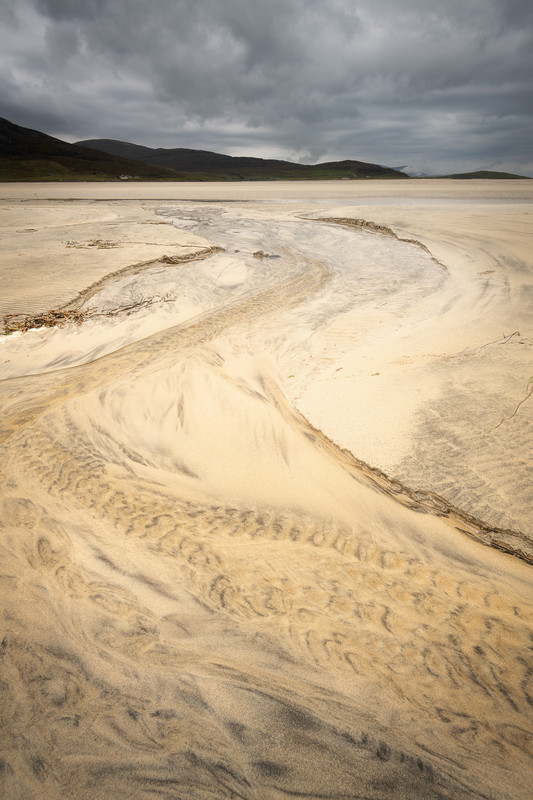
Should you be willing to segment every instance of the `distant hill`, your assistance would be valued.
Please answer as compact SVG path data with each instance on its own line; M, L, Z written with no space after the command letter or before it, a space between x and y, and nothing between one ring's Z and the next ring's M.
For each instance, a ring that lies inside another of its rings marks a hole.
M442 177L454 179L527 179L531 179L527 176L519 175L511 173L485 170L480 170L478 171L452 174L438 177Z
M282 179L286 180L388 178L408 178L406 174L392 168L357 161L349 160L312 165L299 164L281 160L229 156L208 151L180 148L152 148L121 141L104 139L78 141L76 145L100 150L114 156L120 156L144 162L151 165L168 168L186 174L190 179L201 180L261 180Z
M109 180L125 176L136 177L143 180L179 180L180 176L168 169L140 162L66 143L60 140L37 131L19 126L0 117L0 181L37 181L44 180L61 181L84 180Z
M122 141L107 139L84 140L70 144L38 131L19 126L0 117L0 181L92 181L122 179L160 181L315 180L326 179L409 178L401 169L352 160L347 160L310 165L281 160L231 156L208 151L183 148L153 148ZM455 179L529 179L525 176L502 172L481 170L467 173L456 173L438 177Z

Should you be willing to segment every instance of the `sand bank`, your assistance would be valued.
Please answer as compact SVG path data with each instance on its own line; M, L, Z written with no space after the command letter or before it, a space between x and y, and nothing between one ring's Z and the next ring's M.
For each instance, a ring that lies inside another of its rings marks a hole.
M133 314L94 319L79 327L9 336L0 343L2 422L2 711L4 796L11 797L166 796L184 798L527 798L532 774L531 677L531 566L470 538L486 534L448 504L501 528L499 543L527 555L531 500L531 302L531 190L523 183L422 182L290 185L1 186L6 241L14 248L19 209L28 208L16 267L33 278L19 288L4 261L4 286L31 306L41 300L31 285L50 271L41 302L66 300L108 272L150 259L150 267L103 282L86 302L104 311L147 295L161 300ZM157 262L162 250L192 253L212 244L225 249L205 259L173 265ZM90 241L115 241L107 225L119 225L129 249L88 247ZM414 243L351 225L348 219L371 221ZM32 259L40 240L54 254L53 265ZM401 480L412 492L360 465L358 458ZM164 237L138 240L142 223ZM415 490L438 492L442 501Z

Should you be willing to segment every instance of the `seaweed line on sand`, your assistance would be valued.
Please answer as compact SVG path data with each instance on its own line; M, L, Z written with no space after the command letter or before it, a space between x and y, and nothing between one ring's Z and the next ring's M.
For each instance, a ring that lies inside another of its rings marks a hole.
M326 447L335 449L337 456L341 456L349 468L355 468L357 472L366 476L377 490L395 498L403 506L446 519L455 530L484 545L500 551L533 565L533 539L529 534L522 531L494 527L458 508L436 493L426 490L412 488L389 476L381 470L359 459L348 450L340 446L309 422L299 410L292 406L297 415L302 421Z
M224 249L217 246L209 246L186 255L170 256L165 255L160 258L134 264L108 274L92 284L77 295L75 299L58 308L30 315L25 315L21 313L4 314L2 334L8 335L17 331L25 332L35 328L60 326L70 321L79 325L87 319L96 316L115 316L120 313L127 312L158 302L167 302L172 299L167 296L144 299L130 305L111 310L107 312L98 312L96 308L81 309L82 304L89 299L107 283L121 276L139 273L149 266L158 263L173 265L203 259Z

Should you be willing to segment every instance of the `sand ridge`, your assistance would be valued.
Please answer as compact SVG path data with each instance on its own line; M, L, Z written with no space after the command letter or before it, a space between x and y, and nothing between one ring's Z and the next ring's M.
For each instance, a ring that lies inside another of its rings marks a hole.
M527 290L531 284L530 231L520 216L531 208L530 193L504 185L499 203L469 185L465 203L446 184L424 201L418 183L400 204L388 186L363 190L344 186L316 189L316 204L285 202L302 187L258 187L258 194L278 191L277 203L199 203L165 197L143 202L142 215L172 224L174 241L225 247L206 259L119 276L89 299L104 308L143 292L173 292L173 299L123 319L102 320L87 332L66 329L7 337L1 342L2 488L2 776L4 797L105 798L112 792L134 797L217 798L527 798L533 758L531 719L531 566L467 537L468 523L415 489L439 491L440 481L459 488L475 510L483 501L491 513L526 519L531 428L528 403L475 449L472 435L514 404L530 365ZM428 248L337 225L319 219L371 219ZM413 482L411 495L378 472L381 466L393 478L400 466L409 479L422 470L428 485ZM469 407L469 371L477 373L476 409ZM190 187L208 199L235 187ZM388 445L371 431L390 415ZM520 333L504 342L498 328L513 321ZM490 492L512 494L507 508ZM253 258L259 249L273 257Z

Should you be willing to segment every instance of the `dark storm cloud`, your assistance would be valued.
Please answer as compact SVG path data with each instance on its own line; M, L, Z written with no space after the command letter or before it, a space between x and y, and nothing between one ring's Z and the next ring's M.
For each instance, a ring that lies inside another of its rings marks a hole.
M533 173L532 140L533 4L528 0L302 0L154 0L17 0L1 12L3 36L0 51L3 85L0 114L20 124L37 128L68 140L97 137L119 138L153 146L182 146L310 160L348 157L393 165L402 164L431 172L486 167Z

